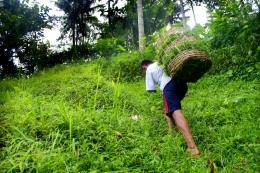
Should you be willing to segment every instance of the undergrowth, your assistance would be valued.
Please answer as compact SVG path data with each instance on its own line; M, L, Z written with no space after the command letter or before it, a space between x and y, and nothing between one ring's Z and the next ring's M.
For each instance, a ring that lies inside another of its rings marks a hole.
M213 161L215 172L259 172L260 152L260 139L259 135L260 125L260 103L259 99L260 93L259 80L245 82L241 80L231 81L224 76L205 76L196 83L188 83L189 89L186 97L182 102L183 112L189 123L191 131L202 155L196 157L190 157L185 154L186 144L176 127L173 134L169 136L164 114L161 92L153 93L145 93L144 75L130 83L120 81L120 76L111 78L106 76L109 67L101 66L95 63L60 65L48 70L43 71L28 79L15 79L0 82L0 139L0 161L0 172L159 172L210 172L210 168L207 163L209 159Z

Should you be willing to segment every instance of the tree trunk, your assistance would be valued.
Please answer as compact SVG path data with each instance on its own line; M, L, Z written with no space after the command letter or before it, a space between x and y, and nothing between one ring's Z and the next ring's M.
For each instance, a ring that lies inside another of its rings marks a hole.
M184 0L180 0L180 5L182 16L182 21L184 26L186 26L186 21L184 8L183 1Z
M144 46L143 46L141 41L144 36L145 36L144 31L144 26L143 15L142 4L142 0L137 0L137 4L138 20L138 25L139 41L139 50L142 51L144 50Z
M134 40L134 35L133 26L134 25L130 24L130 36L132 47L134 50L136 48Z
M75 19L73 17L72 22L72 32L73 42L73 46L75 46Z
M195 15L194 8L192 2L190 2L190 5L192 9L194 19L195 25L196 27L197 24Z
M109 28L110 36L113 37L111 26L111 9L110 0L108 0L108 20Z

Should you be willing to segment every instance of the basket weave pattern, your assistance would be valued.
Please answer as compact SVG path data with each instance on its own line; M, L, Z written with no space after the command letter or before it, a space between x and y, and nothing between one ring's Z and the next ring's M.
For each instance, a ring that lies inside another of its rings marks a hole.
M183 35L188 32L188 29L179 27L175 27L171 28L165 33L160 36L157 41L156 44L157 47L161 45L161 44L164 40L164 39L169 37L170 35L174 34L178 34L178 33Z
M199 47L197 44L196 46L198 49L205 48L205 44L199 38L192 35L187 28L179 27L174 27L169 30L161 35L158 39L156 43L157 49L158 47L157 56L159 57L159 61L164 65L164 68L173 79L180 81L195 82L199 79L209 70L212 65L212 63L209 57L205 51L194 49L195 43L199 43Z
M212 65L212 63L206 52L203 51L190 49L191 50L185 50L176 55L168 64L167 69L172 78L177 80L189 82L195 82L205 74L209 69Z
M174 47L176 47L177 49L179 48L175 46L179 44L184 44L186 40L187 41L194 41L198 39L194 37L189 37L183 36L183 37L176 39L173 41L168 45L164 48L164 54L170 53L168 52Z

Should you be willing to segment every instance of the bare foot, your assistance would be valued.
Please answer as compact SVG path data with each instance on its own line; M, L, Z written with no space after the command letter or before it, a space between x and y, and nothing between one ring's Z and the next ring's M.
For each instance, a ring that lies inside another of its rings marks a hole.
M188 155L192 156L196 156L200 155L200 151L196 148L192 149L188 148L186 151Z

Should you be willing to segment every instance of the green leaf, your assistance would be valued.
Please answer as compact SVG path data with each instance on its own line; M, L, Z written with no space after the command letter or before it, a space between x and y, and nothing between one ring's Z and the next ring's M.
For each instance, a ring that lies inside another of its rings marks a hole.
M260 70L260 62L257 62L255 65L256 69Z
M246 72L252 72L254 69L254 67L249 67L245 69L248 71Z
M244 29L248 28L248 25L246 25L242 28Z

